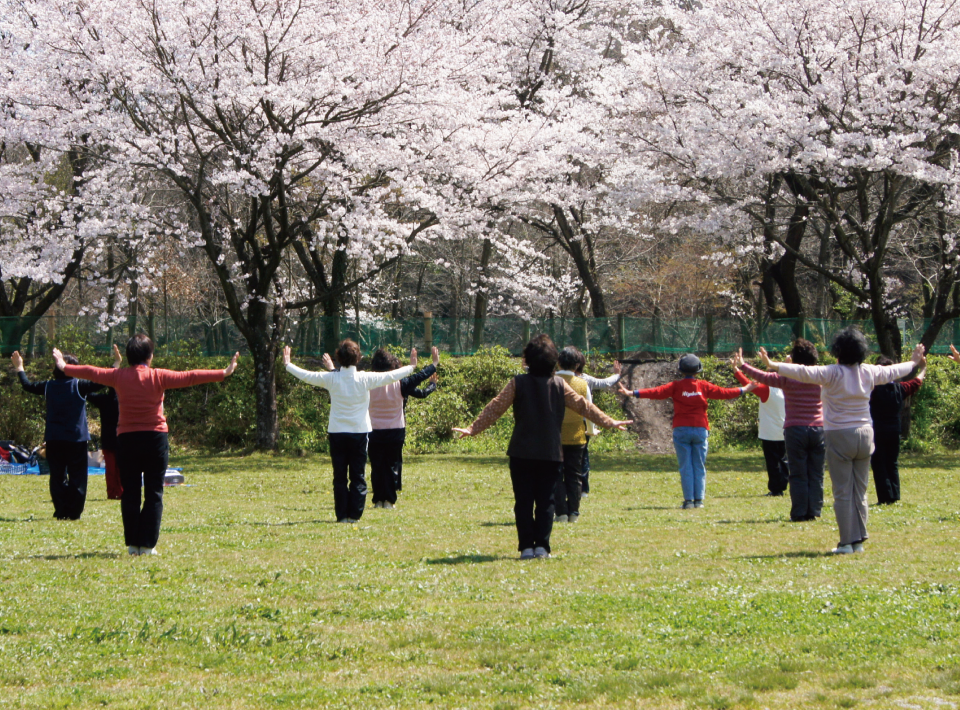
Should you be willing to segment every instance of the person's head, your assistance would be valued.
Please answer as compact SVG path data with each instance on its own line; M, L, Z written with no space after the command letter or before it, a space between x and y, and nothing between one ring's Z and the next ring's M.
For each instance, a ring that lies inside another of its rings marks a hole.
M132 367L143 364L149 365L154 354L155 347L153 341L146 335L142 333L138 333L130 338L126 346L126 356L128 364Z
M384 372L394 370L400 368L401 364L398 357L386 350L381 348L375 352L371 360L371 370L377 372Z
M72 354L63 354L62 356L65 364L74 365L80 365L78 358ZM53 374L54 379L70 379L60 368L55 366Z
M886 356L880 355L876 362L877 365L887 367L895 364L894 360Z
M813 366L817 364L819 356L816 346L811 342L803 338L797 338L794 343L791 353L791 359L794 364Z
M335 352L335 357L338 363L343 367L349 367L358 365L361 359L361 352L357 343L349 339L341 341Z
M685 377L693 376L701 372L703 368L701 361L695 354L685 354L680 359L678 363L678 372Z
M545 334L539 334L531 339L523 351L523 357L531 375L538 376L550 376L553 372L559 357L556 347L550 337Z
M869 352L869 345L866 338L862 332L854 326L849 326L839 331L834 337L831 346L831 352L841 365L858 365L864 362Z
M561 369L569 371L576 372L582 356L579 350L571 345L561 350L558 356L558 363Z

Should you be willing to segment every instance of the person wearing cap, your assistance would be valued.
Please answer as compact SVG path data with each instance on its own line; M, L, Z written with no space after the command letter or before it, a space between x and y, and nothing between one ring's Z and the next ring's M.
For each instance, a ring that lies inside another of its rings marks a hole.
M707 413L708 399L731 400L756 389L756 382L739 388L724 388L696 377L703 369L699 358L691 353L680 357L678 368L681 379L653 388L629 391L620 384L618 390L620 394L649 399L672 399L674 404L673 439L680 471L681 484L684 498L682 509L703 507L706 474L705 463L708 449L709 423Z

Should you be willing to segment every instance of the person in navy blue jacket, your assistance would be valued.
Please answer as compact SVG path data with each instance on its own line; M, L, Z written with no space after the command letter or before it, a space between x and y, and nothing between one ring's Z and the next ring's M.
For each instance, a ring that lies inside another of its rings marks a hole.
M925 371L921 366L913 380L897 381L875 387L872 392L870 400L870 410L875 436L875 449L870 458L879 505L891 504L900 500L900 481L898 464L901 442L901 417L904 401L919 390L923 382ZM888 366L895 363L889 358L882 356L877 361L877 365Z
M50 492L54 507L54 518L64 520L77 520L81 517L85 504L87 484L87 443L90 438L87 425L86 397L103 387L91 382L68 377L60 368L55 368L53 379L40 382L31 382L23 369L23 361L18 351L11 358L23 389L27 392L44 397L46 401L46 416L45 427L46 455L50 469ZM70 364L80 364L75 356L67 355L63 358Z

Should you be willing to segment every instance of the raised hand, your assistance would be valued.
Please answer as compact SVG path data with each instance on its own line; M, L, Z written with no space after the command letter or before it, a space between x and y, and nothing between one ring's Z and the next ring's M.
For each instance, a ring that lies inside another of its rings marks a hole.
M321 364L324 369L328 371L334 371L335 367L334 363L331 357L328 353L324 353L324 354L321 360Z
M784 358L784 362L790 364L788 363L792 363L792 356L790 355L788 355Z
M465 438L473 435L472 431L467 428L453 428L452 431L456 432L461 435L456 438L460 439Z
M633 423L633 420L616 421L615 419L613 426L609 428L623 431L627 429L627 427Z
M951 344L950 347L951 352L948 357L958 363L960 363L960 351L957 350L953 344Z
M11 361L14 367L17 372L23 370L23 360L19 352L20 351L15 351L11 357Z
M621 374L621 364L619 360L614 360L613 365L613 370L614 374Z
M911 358L915 365L919 366L922 361L924 360L925 348L922 344L917 344L914 349Z
M431 348L432 363L435 367L439 366L440 362L439 349L435 346Z
M765 348L761 346L759 349L759 354L762 361L764 365L768 370L772 370L774 371L778 370L778 366L771 360Z
M438 383L438 375L436 372L429 377L429 381L435 385Z
M418 357L416 348L411 348L410 355L410 364L413 368L417 368Z
M115 343L112 347L113 358L113 362L112 367L115 369L119 369L122 365L122 357L118 347Z
M62 352L58 348L54 348L52 351L53 358L55 362L57 369L58 367L62 372L66 364L63 358Z
M746 385L742 387L744 393L752 392L758 387L758 383L752 381Z
M618 394L626 396L632 396L633 392L627 389L623 386L622 382L618 382Z
M285 365L289 365L291 361L291 346L285 345L283 349L282 356L284 366Z
M239 358L239 352L236 352L232 359L230 364L224 371L224 376L228 377L233 374L237 367Z
M735 369L739 369L744 365L744 360L741 347L734 354L731 359L731 363Z

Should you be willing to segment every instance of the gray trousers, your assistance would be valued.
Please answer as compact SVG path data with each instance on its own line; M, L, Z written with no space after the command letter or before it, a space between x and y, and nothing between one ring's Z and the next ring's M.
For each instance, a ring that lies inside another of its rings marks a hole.
M825 431L826 455L834 496L834 508L839 530L841 546L865 540L868 536L866 527L868 515L867 492L870 469L870 457L874 449L874 433L871 425L853 429Z

